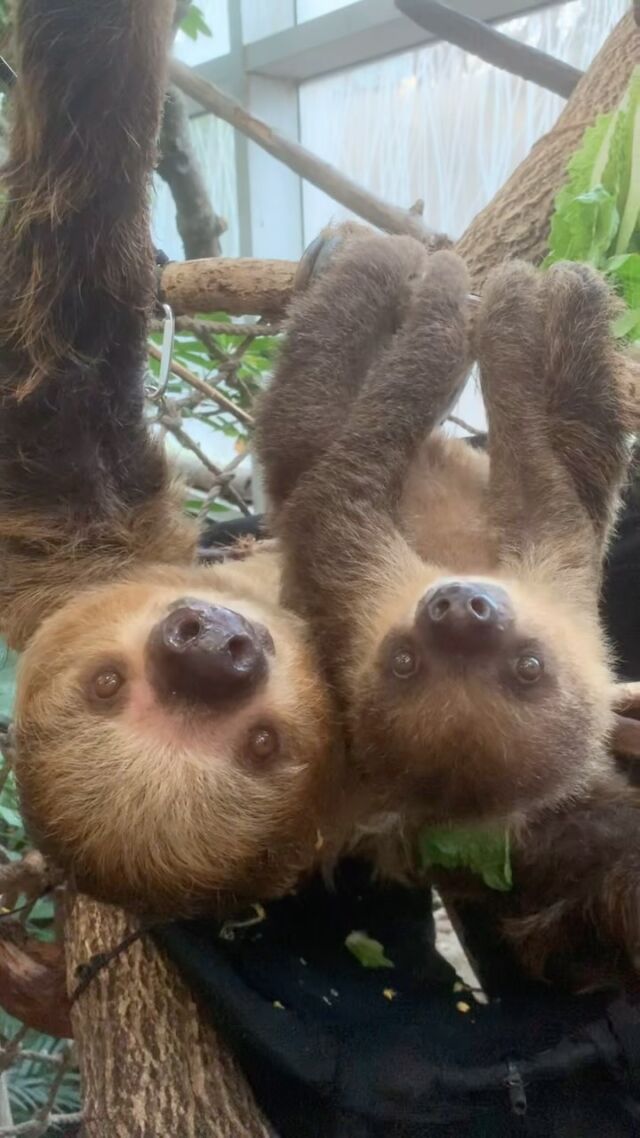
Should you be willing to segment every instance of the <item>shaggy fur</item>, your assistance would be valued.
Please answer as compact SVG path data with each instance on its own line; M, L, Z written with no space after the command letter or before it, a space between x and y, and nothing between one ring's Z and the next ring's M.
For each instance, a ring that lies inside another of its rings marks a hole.
M362 847L390 875L412 873L417 831L426 824L500 824L511 829L518 889L504 904L524 959L543 973L571 954L570 942L597 939L612 973L634 962L640 925L636 912L639 807L615 771L609 743L613 723L609 656L597 611L602 563L628 461L624 406L625 360L616 353L608 328L614 302L605 283L587 267L558 265L543 275L516 263L491 274L475 316L472 346L465 266L449 251L427 258L410 239L380 238L349 226L340 241L330 234L331 251L308 292L296 304L279 370L263 404L258 442L285 556L285 600L309 622L344 720ZM425 652L418 629L424 593L451 577L506 589L515 617L508 653L462 661ZM474 353L479 359L490 428L490 462L436 431L461 386ZM514 666L531 653L544 664L539 683L520 683ZM409 678L394 674L395 655L409 651L417 663ZM323 451L316 433L317 422L331 444Z
M36 842L85 889L98 897L154 913L175 914L228 906L288 889L317 858L319 816L327 795L335 799L327 696L300 620L278 606L279 560L269 550L227 567L192 568L196 531L183 517L163 451L153 443L142 417L147 325L153 298L153 257L149 237L148 196L166 73L165 63L173 4L161 0L20 0L17 30L19 74L0 250L0 631L22 650L16 708L17 774L24 815ZM144 657L153 626L185 597L229 607L269 632L273 649L260 684L241 704L162 702L151 685ZM96 698L96 684L117 674L120 686L111 699Z

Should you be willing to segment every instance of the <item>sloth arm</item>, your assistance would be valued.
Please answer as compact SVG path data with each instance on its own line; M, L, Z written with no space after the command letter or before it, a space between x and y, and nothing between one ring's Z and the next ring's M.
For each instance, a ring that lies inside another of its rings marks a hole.
M165 457L145 426L143 385L147 325L154 294L154 264L149 232L149 191L164 84L172 5L168 0L59 0L53 11L49 0L21 0L17 14L18 73L0 246L0 629L12 646L21 649L46 615L88 584L109 579L140 562L189 560L196 538L182 518Z

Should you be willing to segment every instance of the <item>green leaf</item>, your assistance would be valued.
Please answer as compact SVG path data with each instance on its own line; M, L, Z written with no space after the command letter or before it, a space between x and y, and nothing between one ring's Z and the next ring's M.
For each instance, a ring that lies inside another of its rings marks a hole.
M634 309L630 309L617 317L612 326L613 335L618 338L634 341L640 338L640 307Z
M600 185L573 198L556 218L554 222L552 236L554 247L545 264L559 259L586 262L599 267L616 237L620 220L615 198Z
M5 824L13 828L22 829L22 820L18 811L0 802L0 817Z
M378 941L369 937L364 931L352 931L345 939L345 945L363 967L372 969L389 968L395 968L394 963L384 954L384 946Z
M191 4L180 25L181 30L192 40L196 40L199 35L212 36L212 32L205 20L202 12L197 5Z
M424 828L419 839L419 853L423 868L438 867L449 870L466 869L480 876L488 887L503 892L509 891L513 884L511 867L509 834L507 830L435 828Z

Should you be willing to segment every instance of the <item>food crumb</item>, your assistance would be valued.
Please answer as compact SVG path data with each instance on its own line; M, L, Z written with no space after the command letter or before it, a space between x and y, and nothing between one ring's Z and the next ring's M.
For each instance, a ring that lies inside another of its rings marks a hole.
M315 846L315 850L317 851L321 850L324 844L324 838L320 830L317 830L317 836Z
M284 1006L280 1001L276 1000L274 1001L273 1002L273 1007L280 1010L284 1010Z
M383 994L386 999L391 1001L397 997L397 991L392 988L383 988Z
M335 998L339 998L339 991L333 988L331 989L330 990L330 995Z
M469 1013L471 1009L469 1004L464 1001L459 1001L456 1005L457 1010L463 1014Z

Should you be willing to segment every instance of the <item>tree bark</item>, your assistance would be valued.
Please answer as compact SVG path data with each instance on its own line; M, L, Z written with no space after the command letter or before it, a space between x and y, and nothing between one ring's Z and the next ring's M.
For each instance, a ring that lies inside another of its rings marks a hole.
M157 167L159 175L169 187L176 207L176 223L187 259L219 257L221 253L220 237L227 229L227 222L217 214L212 206L202 173L195 157L189 131L189 121L183 96L176 88L170 87L166 94L160 141L161 157Z
M550 221L555 197L566 178L566 169L569 158L579 146L585 130L599 115L616 107L623 96L633 69L640 61L640 33L631 11L620 21L579 83L553 128L536 143L532 150L489 204L473 219L456 248L467 261L475 289L479 291L489 270L503 261L517 258L539 263L547 252Z
M292 261L267 261L244 258L237 259L217 258L181 263L170 262L163 270L161 276L161 296L173 309L176 314L223 311L232 315L263 315L267 317L283 315L291 296L297 263Z
M72 1009L72 1021L78 1049L84 1095L83 1138L268 1138L273 1133L261 1118L251 1091L226 1048L203 1017L183 981L147 938L133 944L95 976ZM69 992L77 987L77 968L98 953L113 950L136 925L116 909L79 897L70 902L66 931Z

